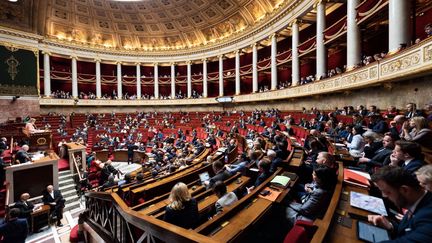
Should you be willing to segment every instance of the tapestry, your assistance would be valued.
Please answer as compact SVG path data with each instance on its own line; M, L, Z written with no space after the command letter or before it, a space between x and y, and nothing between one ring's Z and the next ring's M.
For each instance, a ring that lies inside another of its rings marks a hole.
M0 43L0 95L23 96L39 96L38 85L38 51L30 48L21 47L4 43Z

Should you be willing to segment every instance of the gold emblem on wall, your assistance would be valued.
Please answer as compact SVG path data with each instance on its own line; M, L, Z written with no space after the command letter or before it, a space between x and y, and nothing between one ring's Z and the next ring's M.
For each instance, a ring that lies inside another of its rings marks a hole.
M38 138L36 142L38 146L39 145L45 145L47 142L46 138L42 137L40 138Z
M8 72L11 78L11 80L15 80L16 74L17 76L18 71L17 67L21 64L19 62L13 55L9 57L5 62L8 66Z

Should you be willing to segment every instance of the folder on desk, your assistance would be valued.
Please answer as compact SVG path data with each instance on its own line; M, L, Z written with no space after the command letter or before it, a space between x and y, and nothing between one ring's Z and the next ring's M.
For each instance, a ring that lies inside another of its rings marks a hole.
M276 175L270 183L275 186L280 187L286 188L287 187L289 182L290 182L290 178L286 176L280 175L277 176Z
M369 188L370 187L370 183L369 181L371 177L370 176L368 173L354 170L346 169L344 169L344 182L348 183L349 184L365 188Z

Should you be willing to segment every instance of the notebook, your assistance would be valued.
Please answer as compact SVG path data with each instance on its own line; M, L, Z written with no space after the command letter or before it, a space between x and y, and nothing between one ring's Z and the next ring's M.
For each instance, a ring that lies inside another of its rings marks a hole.
M345 167L344 172L344 182L349 184L361 187L366 188L370 187L370 181L369 183L370 177L370 176L368 173L355 170L347 169Z
M390 240L388 232L385 229L377 227L373 225L360 221L358 221L358 238L361 240L368 242L379 242L383 241Z
M199 174L199 176L201 183L204 183L205 181L209 181L210 179L209 173L208 172L204 172L204 173Z

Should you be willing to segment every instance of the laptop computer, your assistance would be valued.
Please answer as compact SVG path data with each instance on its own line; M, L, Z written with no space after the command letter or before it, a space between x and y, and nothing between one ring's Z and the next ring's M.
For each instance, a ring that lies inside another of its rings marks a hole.
M209 173L208 172L204 172L200 174L199 175L199 176L201 184L204 184L205 181L209 181L210 179Z

